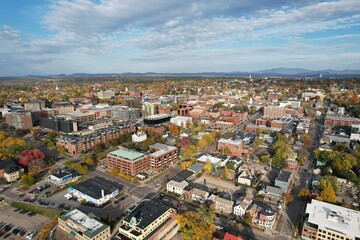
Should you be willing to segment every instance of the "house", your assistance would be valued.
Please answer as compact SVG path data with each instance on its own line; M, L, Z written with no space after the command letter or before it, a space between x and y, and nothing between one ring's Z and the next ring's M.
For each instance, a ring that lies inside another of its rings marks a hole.
M161 201L153 199L154 200L145 201L141 202L139 206L132 212L126 217L120 221L119 231L116 237L118 239L124 239L141 240L145 239L149 240L164 239L171 239L176 234L178 230L178 226L176 218L176 210Z
M245 240L245 238L238 236L233 235L229 233L225 233L223 240Z
M288 192L290 185L291 182L293 177L293 173L288 171L280 171L279 175L278 176L275 180L275 181L274 185L284 190L284 192Z
M196 163L187 168L187 170L194 172L196 174L201 173L202 169L203 171L204 166L205 165L200 163Z
M265 193L268 197L272 198L276 197L274 198L280 198L278 199L282 198L283 194L284 194L284 190L279 187L270 186L266 186L265 189Z
M223 198L219 196L215 196L214 200L215 210L216 211L225 214L231 214L233 212L233 208L234 202L230 200Z
M96 178L91 178L77 184L73 186L68 189L68 194L75 198L79 201L84 201L88 203L92 204L96 206L100 206L106 203L120 194L120 193L123 188L123 186L117 183L101 177L94 177Z
M252 223L262 228L271 228L273 227L276 220L277 214L278 213L274 210L268 205L262 202L258 201L253 201L252 205L249 209L249 213L252 219Z
M3 179L8 183L14 182L20 178L20 173L23 172L23 169L18 166L17 165L12 159L7 159L9 160L4 160L0 161L0 179Z
M248 169L242 169L241 168L240 173L238 177L238 183L248 186L251 186L252 184L253 176L250 170Z
M191 194L191 198L193 201L197 201L202 202L208 198L209 196L209 192L206 191L195 187L195 188L192 189Z
M243 217L245 214L247 210L252 202L252 198L248 197L245 197L241 202L234 207L233 214L237 216Z
M181 172L177 174L177 177L181 178L185 180L189 181L193 178L194 178L195 175L193 171L185 170L181 171Z
M183 190L188 184L188 182L181 178L175 176L174 178L167 183L167 192L172 192L181 195L183 194Z
M58 217L58 224L59 228L63 230L68 235L67 239L72 239L74 238L80 240L106 240L111 238L110 226L105 224L85 213L78 209L75 209Z

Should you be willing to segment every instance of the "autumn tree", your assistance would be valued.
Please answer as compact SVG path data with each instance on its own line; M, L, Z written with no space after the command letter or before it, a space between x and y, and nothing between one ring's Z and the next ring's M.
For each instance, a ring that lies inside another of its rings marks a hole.
M310 149L313 143L311 136L308 134L304 134L301 138L302 142L303 142L306 149Z
M196 154L197 150L196 146L195 145L191 145L186 147L183 149L183 158L185 158L185 159L190 157Z
M294 200L292 195L289 193L285 193L284 196L284 200L286 204L287 204L293 201Z
M183 170L184 170L191 166L192 164L192 162L190 161L184 161L186 162L182 162L181 165L180 165Z
M301 188L299 192L298 197L300 197L302 200L307 201L310 197L311 196L310 191L308 188Z
M206 164L205 162L204 169L205 171L210 172L211 172L213 167L212 168L212 163L211 162L207 162Z
M273 152L272 165L276 166L280 166L284 164L285 160L286 160L290 153L290 145L288 139L285 135L281 134L277 134L275 144L274 142L273 148Z
M212 239L212 236L215 230L215 226L214 222L215 218L215 212L213 208L207 208L202 205L197 211L188 211L182 214L177 215L177 220L179 225L179 229L183 238L187 240L205 240Z
M180 133L179 127L177 125L173 124L170 124L168 125L169 131L173 136L178 136Z
M35 184L35 173L31 172L27 173L29 174L24 174L21 178L21 185L24 186L33 186L31 185Z
M321 191L320 196L317 197L317 200L323 201L331 203L335 203L337 202L336 197L335 191L334 190L331 186L327 186Z
M94 161L92 157L88 155L85 155L82 160L83 162L89 166L90 166L94 165Z

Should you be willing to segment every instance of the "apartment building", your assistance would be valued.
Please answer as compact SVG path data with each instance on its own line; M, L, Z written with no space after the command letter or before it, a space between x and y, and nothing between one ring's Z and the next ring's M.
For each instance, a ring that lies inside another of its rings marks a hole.
M157 143L150 146L149 147L149 151L155 151L148 155L149 161L149 170L154 172L158 172L163 170L169 167L169 165L174 163L177 161L178 157L178 150L176 147L163 144L159 143Z
M313 199L306 207L305 218L301 234L302 239L307 240L315 239L318 240L360 240L360 212L352 209L342 207L337 205L324 202Z
M243 154L247 154L248 152L248 150L247 149L243 149L243 141L241 140L223 139L219 139L217 145L217 150L222 153L224 153L226 150L230 152L229 155L229 156L233 156L238 157Z
M18 110L18 111L11 112L5 115L6 117L6 123L11 126L15 127L17 129L29 129L33 127L33 122L31 112L22 110Z

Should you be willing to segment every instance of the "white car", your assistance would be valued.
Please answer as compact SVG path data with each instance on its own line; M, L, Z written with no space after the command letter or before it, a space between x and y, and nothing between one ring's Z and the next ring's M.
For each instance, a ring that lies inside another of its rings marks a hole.
M220 230L224 229L224 227L220 225L216 225L216 228Z
M30 239L29 240L33 239L36 233L36 231L31 231L33 232L28 233L26 237L26 239Z

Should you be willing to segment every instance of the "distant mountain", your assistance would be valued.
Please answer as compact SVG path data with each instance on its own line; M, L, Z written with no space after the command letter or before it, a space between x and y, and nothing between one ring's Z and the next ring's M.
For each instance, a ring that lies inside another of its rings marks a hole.
M96 74L86 73L60 74L56 75L31 75L25 76L29 78L33 77L42 78L66 78L89 77L95 77L118 76L126 76L149 77L222 77L232 77L243 76L247 77L250 75L253 77L265 77L269 76L288 77L311 77L318 78L320 75L324 78L341 78L360 77L360 70L334 70L330 69L320 70L310 70L302 68L289 68L279 67L265 70L255 71L250 72L246 71L218 72L209 72L187 73L158 73L154 72L138 73L131 72L119 73L94 73Z

